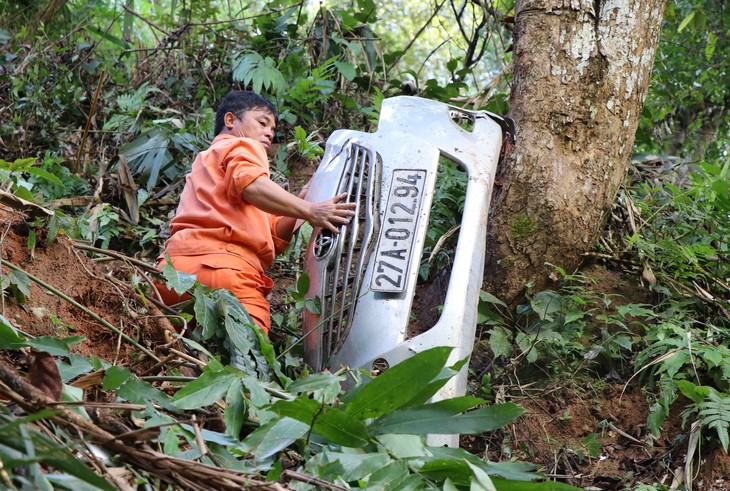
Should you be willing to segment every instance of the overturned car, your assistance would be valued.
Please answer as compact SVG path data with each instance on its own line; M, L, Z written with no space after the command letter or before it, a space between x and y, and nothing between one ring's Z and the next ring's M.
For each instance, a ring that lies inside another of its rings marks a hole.
M357 214L337 235L322 229L313 230L305 261L305 269L310 279L309 298L320 297L320 313L306 311L304 315L305 359L315 370L337 369L343 366L381 371L421 351L437 346L453 346L452 362L468 357L473 348L479 296L484 264L487 220L494 179L504 134L513 133L510 121L485 111L470 111L434 101L415 97L397 97L383 100L377 131L373 134L339 129L328 139L323 160L313 178L307 196L308 200L317 202L346 191L348 201L357 203ZM408 327L412 317L412 306L435 194L438 171L445 161L455 164L467 175L463 211L453 262L441 313L435 322L414 335ZM465 367L434 398L441 399L465 394L467 373Z

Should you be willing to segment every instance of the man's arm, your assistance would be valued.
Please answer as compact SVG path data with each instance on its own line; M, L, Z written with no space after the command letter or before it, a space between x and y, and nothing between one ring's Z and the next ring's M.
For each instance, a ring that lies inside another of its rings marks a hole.
M308 202L289 193L265 176L260 176L245 188L242 194L242 198L265 212L293 219L292 220L282 219L277 226L277 235L284 240L291 236L296 219L304 219L310 222L314 227L321 227L337 233L339 225L346 224L354 214L356 203L341 203L346 198L347 192L328 200L316 203Z

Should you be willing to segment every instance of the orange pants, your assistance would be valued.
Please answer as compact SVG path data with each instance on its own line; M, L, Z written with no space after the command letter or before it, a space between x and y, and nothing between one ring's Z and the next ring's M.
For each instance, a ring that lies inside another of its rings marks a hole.
M270 314L270 305L266 298L273 286L273 281L264 274L259 272L240 257L228 254L210 254L195 256L171 256L172 263L176 270L195 275L200 283L212 288L222 288L230 290L238 299L257 324L268 334L271 325ZM165 288L161 288L160 292L163 301L169 306L182 300L176 293ZM167 263L164 259L159 262L158 268Z

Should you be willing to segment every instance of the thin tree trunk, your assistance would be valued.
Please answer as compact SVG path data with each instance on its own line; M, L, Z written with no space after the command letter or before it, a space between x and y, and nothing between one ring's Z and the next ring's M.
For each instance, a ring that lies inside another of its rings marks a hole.
M505 160L495 193L489 236L485 284L496 295L513 303L523 292L526 284L545 289L557 277L550 263L572 272L579 266L582 254L593 246L604 221L604 215L612 203L624 178L650 77L666 0L565 0L518 0L516 8L513 85L511 95L511 114L517 125L517 142Z

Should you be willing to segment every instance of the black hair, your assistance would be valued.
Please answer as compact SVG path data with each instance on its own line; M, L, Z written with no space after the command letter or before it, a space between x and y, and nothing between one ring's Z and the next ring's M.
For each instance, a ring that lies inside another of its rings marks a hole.
M224 117L227 112L231 112L239 118L243 118L243 115L248 111L257 109L261 109L270 111L274 117L276 122L278 118L277 110L273 103L266 98L254 92L248 91L238 90L229 92L222 100L216 112L215 127L215 137L219 134L225 125Z

